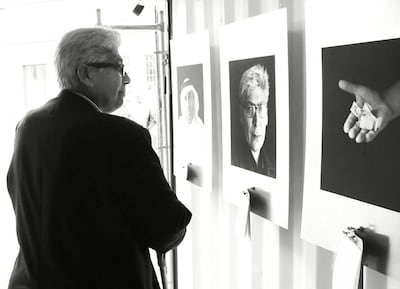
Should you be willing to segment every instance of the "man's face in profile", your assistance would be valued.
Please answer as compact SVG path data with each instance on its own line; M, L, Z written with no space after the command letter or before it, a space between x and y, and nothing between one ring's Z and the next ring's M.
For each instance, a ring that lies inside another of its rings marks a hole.
M263 91L260 87L256 87L249 90L246 101L240 105L240 121L242 125L247 144L248 144L252 152L256 152L260 151L265 139L266 127L268 124L268 110L267 106L268 102L268 91Z

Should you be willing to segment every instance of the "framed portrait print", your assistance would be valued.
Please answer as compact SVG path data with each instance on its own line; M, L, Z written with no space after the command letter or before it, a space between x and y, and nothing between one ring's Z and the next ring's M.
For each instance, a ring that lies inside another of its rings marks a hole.
M210 74L210 59L208 31L203 31L184 36L171 41L172 67L173 111L173 119L174 129L173 133L174 149L174 174L179 178L183 178L207 190L211 190L211 97Z
M374 233L384 236L389 240L387 266L383 269L377 267L373 269L400 279L400 236L398 232L400 224L400 199L399 190L400 184L398 164L400 160L400 119L395 119L370 142L357 142L344 132L344 124L349 115L355 115L353 104L357 107L362 107L360 100L356 96L341 89L338 84L341 79L371 89L381 98L390 86L399 81L400 69L400 24L396 13L400 8L400 1L367 1L351 0L332 4L310 1L306 3L307 104L306 151L305 176L301 235L305 240L335 252L343 230L350 226L357 228L372 228ZM357 124L367 130L374 130L373 126L368 127L361 124L363 120L359 117ZM371 106L373 115L376 111Z
M262 211L259 215L286 229L288 225L289 142L288 67L287 40L286 9L280 9L270 13L257 16L224 26L221 30L220 37L221 80L222 89L223 175L224 197L232 203L240 206L241 196L244 191L257 192L257 197L263 205Z

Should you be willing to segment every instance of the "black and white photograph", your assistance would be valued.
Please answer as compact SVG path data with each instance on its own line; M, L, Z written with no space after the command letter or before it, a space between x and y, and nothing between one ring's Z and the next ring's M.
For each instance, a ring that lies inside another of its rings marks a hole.
M204 135L205 131L204 126L204 108L203 85L203 68L202 64L196 64L185 66L177 67L177 86L179 90L179 94L177 95L178 111L178 121L176 126L177 142L176 146L180 148L177 152L179 159L178 165L182 164L186 166L190 163L201 167L204 159L203 153L204 141Z
M231 164L235 166L274 178L276 177L276 139L275 96L275 67L274 56L268 56L266 57L233 61L229 62L230 82L231 126Z
M391 244L385 248L390 257L384 267L369 267L382 274L399 279L400 237L398 230L400 219L398 164L400 159L400 120L396 113L400 99L398 91L400 87L399 77L400 45L399 22L395 8L400 4L396 1L372 2L367 5L362 5L360 0L346 1L346 10L335 3L328 4L311 0L306 6L306 69L307 73L306 86L306 123L304 189L302 212L301 238L308 242L337 253L344 230L349 227L358 228L369 228L373 233L387 238ZM351 12L357 10L357 15Z
M239 207L243 205L243 191L253 191L253 199L258 198L261 209L252 212L286 229L288 225L289 177L289 99L287 29L286 22L287 16L285 8L280 10L252 17L238 22L225 25L221 31L221 47L220 51L221 63L222 117L223 172L224 198ZM259 37L259 27L263 27L263 37Z
M209 191L211 187L211 133L212 133L210 68L209 36L207 31L201 31L173 39L171 42L171 54L174 60L171 64L172 86L172 117L174 125L173 138L174 157L173 172L176 177L180 180L189 182L204 190Z
M338 84L340 80L344 80L363 89L370 89L377 92L376 102L381 100L386 90L399 81L400 71L400 38L387 40L322 48L323 104L321 178L321 189L335 193L400 212L400 195L398 194L400 183L398 176L398 165L400 161L400 119L395 119L388 125L372 140L367 142L352 138L343 131L344 124L349 115L353 101L369 103L363 100L362 96L347 92L340 88ZM375 119L378 115L378 105L372 109ZM375 131L374 127L362 129Z

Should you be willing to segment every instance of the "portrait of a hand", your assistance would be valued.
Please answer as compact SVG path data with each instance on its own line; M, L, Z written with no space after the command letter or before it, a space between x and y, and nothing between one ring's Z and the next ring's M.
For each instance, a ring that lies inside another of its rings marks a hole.
M341 89L349 93L354 95L356 104L361 108L362 108L366 102L371 108L371 112L376 118L373 128L369 129L361 128L360 125L359 120L356 115L350 112L344 123L343 128L344 132L348 135L350 139L354 139L357 143L370 142L375 139L380 132L386 127L393 117L393 113L391 109L379 94L378 92L366 86L360 85L344 80L340 80L338 84Z

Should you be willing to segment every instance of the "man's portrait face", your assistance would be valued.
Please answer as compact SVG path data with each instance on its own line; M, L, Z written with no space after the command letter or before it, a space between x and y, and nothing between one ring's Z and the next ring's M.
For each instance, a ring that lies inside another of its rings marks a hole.
M195 118L196 110L196 92L193 86L189 84L189 86L184 87L181 92L180 99L181 97L181 110L184 117L188 124L192 123L194 116Z
M275 98L275 67L274 56L268 56L264 57L236 60L229 63L231 130L231 164L240 168L275 178L276 156L276 121Z
M252 152L256 152L260 151L264 143L266 130L266 126L268 125L268 91L263 89L259 87L255 87L248 90L247 97L243 99L242 103L240 103L240 121L243 129L247 144L248 144Z

